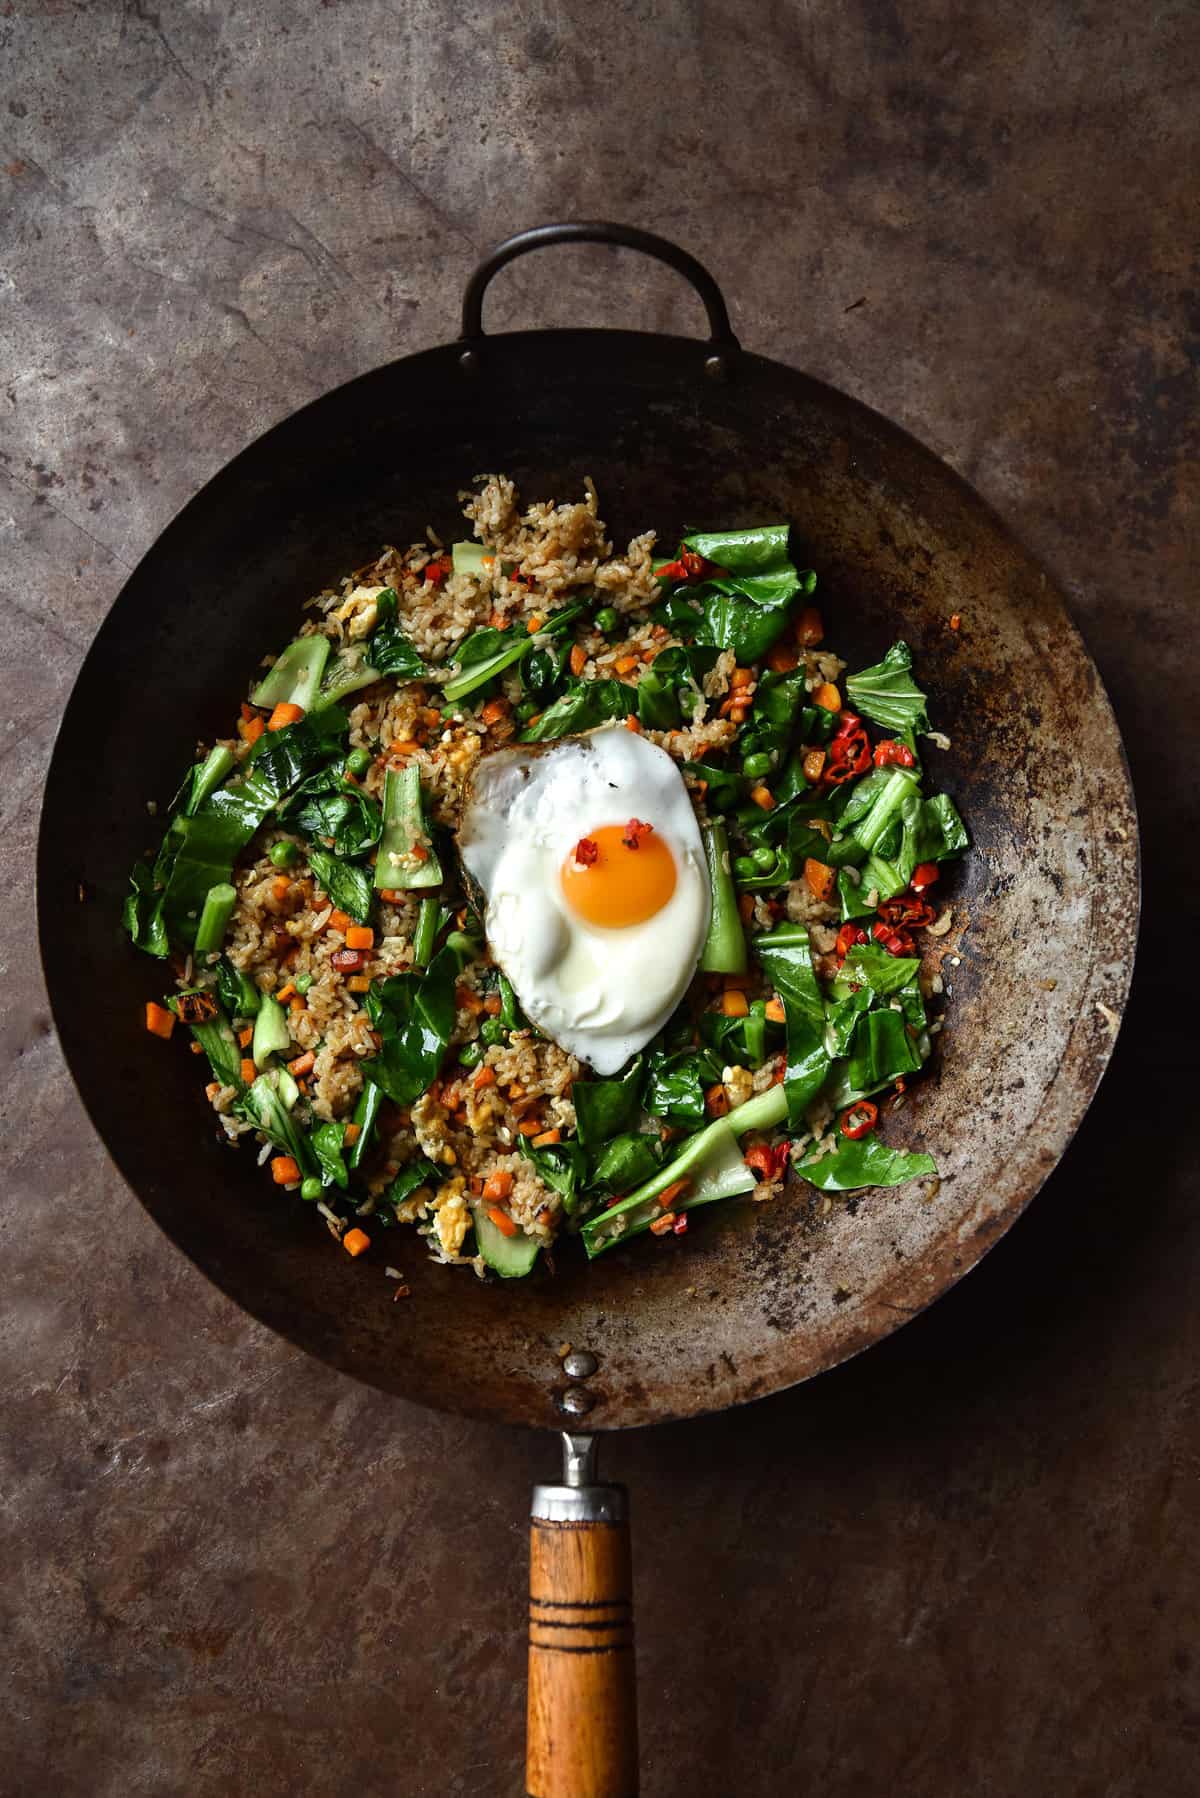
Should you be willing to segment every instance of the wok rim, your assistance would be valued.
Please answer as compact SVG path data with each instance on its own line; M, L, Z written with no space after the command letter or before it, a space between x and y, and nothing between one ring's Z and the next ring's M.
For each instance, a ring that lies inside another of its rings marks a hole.
M698 1404L660 1406L652 1398L645 1415L629 1418L588 1417L586 1428L595 1434L706 1417L789 1390L856 1358L926 1311L970 1273L1023 1214L1062 1162L1093 1102L1112 1059L1133 978L1139 941L1142 904L1142 852L1136 798L1122 734L1107 688L1071 612L1063 585L987 498L915 434L865 402L799 368L739 347L733 354L733 380L742 361L804 383L817 404L834 402L921 458L1031 567L1038 571L1072 641L1072 650L1094 681L1093 712L1115 750L1131 861L1132 906L1113 927L1106 949L1107 991L1119 999L1118 1027L1092 1056L1087 1078L1076 1077L1066 1116L1054 1127L1053 1161L1007 1200L988 1226L960 1245L959 1264L944 1277L939 1273L927 1298L887 1315L885 1286L872 1295L874 1316L857 1340L830 1342L823 1353L808 1354L800 1371L791 1366L762 1380L734 1373L724 1387L698 1395ZM462 355L462 340L425 348L381 365L325 391L275 420L221 464L163 525L126 576L89 643L60 714L43 781L34 861L39 958L49 1007L70 1081L110 1164L162 1234L233 1306L292 1345L349 1378L430 1410L533 1429L568 1427L572 1419L533 1421L520 1391L508 1416L477 1396L475 1387L460 1383L451 1394L435 1397L422 1390L408 1391L306 1338L304 1329L265 1315L183 1243L129 1175L68 1049L62 1025L68 999L53 971L55 953L48 867L51 854L47 801L74 706L95 662L100 658L129 589L167 537L203 506L212 488L263 451L271 437L332 400L415 363ZM606 327L568 327L489 333L473 347L485 356L493 344L511 350L551 339L666 346L695 355L699 370L710 347L703 339ZM1033 1121L1041 1118L1061 1082L1063 1067L1085 1015L1081 1009L1073 1015ZM1098 963L1098 943L1093 932L1082 987L1086 990ZM801 1359L785 1345L775 1351L772 1362Z

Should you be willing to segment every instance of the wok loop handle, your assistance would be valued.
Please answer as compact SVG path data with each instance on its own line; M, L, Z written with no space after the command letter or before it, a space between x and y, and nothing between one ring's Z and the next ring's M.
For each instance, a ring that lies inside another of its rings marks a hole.
M534 1488L531 1528L526 1790L529 1798L636 1798L639 1788L630 1537L627 1496L623 1487L594 1484L595 1438L564 1434L565 1484Z
M709 353L704 368L711 377L724 378L731 358L740 346L731 326L725 301L716 280L698 260L669 240L631 226L605 221L571 221L534 227L504 240L478 265L467 284L463 301L460 362L465 372L476 373L479 366L479 346L484 337L482 311L485 292L496 274L509 263L528 252L557 244L582 242L606 244L638 251L672 266L690 282L705 308L709 329Z

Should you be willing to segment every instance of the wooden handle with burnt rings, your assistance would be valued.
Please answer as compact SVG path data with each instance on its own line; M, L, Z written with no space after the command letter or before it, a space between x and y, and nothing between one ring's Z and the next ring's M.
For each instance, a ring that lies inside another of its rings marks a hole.
M630 1536L623 1495L620 1488L590 1487L577 1494L579 1499L608 1494L611 1500L591 1507L607 1516L538 1516L539 1498L565 1488L537 1488L531 1529L530 1604L526 1785L529 1798L635 1798L639 1787Z

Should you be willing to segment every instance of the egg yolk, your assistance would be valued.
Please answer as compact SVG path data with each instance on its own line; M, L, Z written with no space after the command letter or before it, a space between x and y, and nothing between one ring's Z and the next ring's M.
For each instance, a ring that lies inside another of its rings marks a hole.
M609 825L590 832L568 854L560 870L563 889L570 906L582 919L596 926L618 929L647 921L666 905L675 890L677 875L675 861L666 843L653 831L639 836L637 847L629 847L625 840L629 826Z

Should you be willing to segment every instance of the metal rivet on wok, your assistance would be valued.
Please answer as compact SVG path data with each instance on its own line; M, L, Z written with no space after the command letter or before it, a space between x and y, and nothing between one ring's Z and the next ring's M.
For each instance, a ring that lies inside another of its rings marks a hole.
M564 1357L563 1366L565 1372L571 1379L586 1379L596 1372L599 1364L596 1356L589 1351L585 1350L573 1350Z
M724 380L727 371L724 357L718 354L714 354L706 358L704 365L705 372L708 377L717 381Z
M590 1411L595 1402L594 1396L586 1387L574 1386L567 1389L562 1396L560 1402L561 1408L572 1415L582 1415Z
M460 367L465 374L472 375L476 374L479 369L479 360L476 352L469 348L462 351L459 358Z

